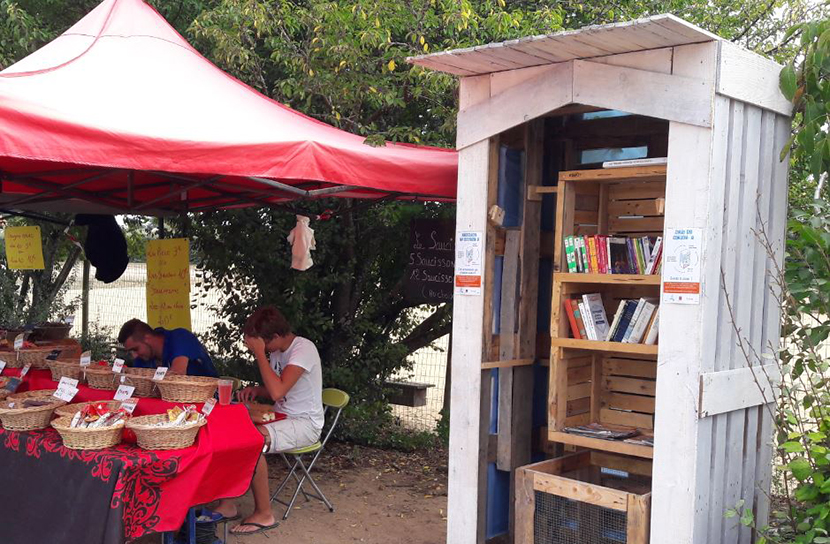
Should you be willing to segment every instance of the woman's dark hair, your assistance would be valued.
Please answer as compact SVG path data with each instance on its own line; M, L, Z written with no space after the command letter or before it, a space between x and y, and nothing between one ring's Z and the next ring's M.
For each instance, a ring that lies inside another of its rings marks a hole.
M285 336L292 332L290 324L279 310L273 306L264 306L256 310L247 320L243 328L243 332L246 336L259 337L266 341L270 340L276 335Z

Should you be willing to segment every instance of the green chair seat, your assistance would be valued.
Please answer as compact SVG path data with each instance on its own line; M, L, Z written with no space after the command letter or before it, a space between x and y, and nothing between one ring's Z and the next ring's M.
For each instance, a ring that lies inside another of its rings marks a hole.
M295 449L282 451L281 453L292 455L299 455L313 452L319 450L322 446L321 442L318 441L311 445Z

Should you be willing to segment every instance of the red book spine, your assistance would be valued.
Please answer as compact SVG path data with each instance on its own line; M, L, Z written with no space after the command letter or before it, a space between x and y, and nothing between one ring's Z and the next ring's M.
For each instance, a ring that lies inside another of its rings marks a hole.
M577 323L572 305L570 299L563 300L563 305L569 320L573 338L578 339L582 339L579 328Z
M584 322L579 309L579 301L575 299L570 299L572 310L580 336L578 339L587 339Z

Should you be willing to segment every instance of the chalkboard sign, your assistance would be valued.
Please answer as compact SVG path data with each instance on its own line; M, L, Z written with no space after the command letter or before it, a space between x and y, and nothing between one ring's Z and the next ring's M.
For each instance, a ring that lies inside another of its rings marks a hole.
M417 219L411 222L410 235L410 249L406 275L406 299L412 302L436 304L451 301L453 294L455 222L451 220Z

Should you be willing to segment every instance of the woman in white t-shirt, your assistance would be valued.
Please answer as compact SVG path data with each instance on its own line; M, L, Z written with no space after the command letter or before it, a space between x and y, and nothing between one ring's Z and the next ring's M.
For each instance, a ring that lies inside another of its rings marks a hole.
M256 397L269 397L275 401L274 410L288 416L284 419L258 427L266 439L264 452L272 453L311 445L319 439L324 421L324 412L322 402L322 376L320 358L316 347L310 340L295 335L286 319L275 307L267 306L259 309L249 317L243 329L245 343L255 359L264 385L247 387L239 392L239 400L247 402ZM271 510L267 468L264 456L257 463L251 486L255 507L254 512L230 531L234 534L251 534L265 531L278 525ZM220 502L214 510L229 519L238 519L236 504L227 499Z

